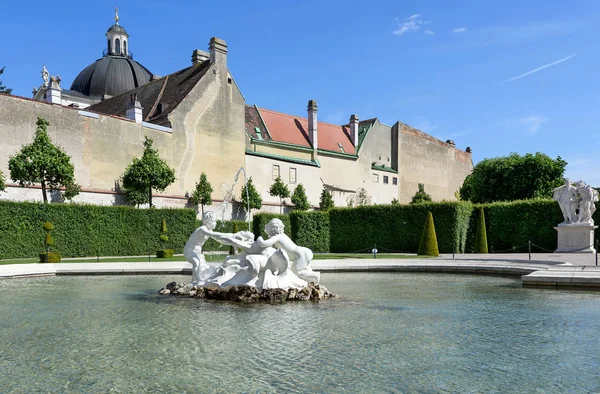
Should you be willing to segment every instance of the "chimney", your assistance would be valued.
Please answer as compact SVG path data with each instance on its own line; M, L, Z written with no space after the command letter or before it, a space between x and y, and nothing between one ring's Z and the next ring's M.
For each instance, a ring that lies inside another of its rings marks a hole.
M213 37L210 41L209 46L209 50L210 54L209 55L211 64L223 64L224 67L226 67L227 59L227 45L225 41L217 37Z
M55 76L57 77L52 76L46 89L46 98L47 102L54 104L62 104L62 89L60 86L61 79L60 76Z
M351 141L354 147L356 147L358 143L358 136L359 120L356 114L352 114L350 117L349 123L350 127L350 135Z
M192 58L192 64L195 65L203 62L209 59L210 57L209 53L207 52L196 49L196 50L193 51Z
M140 103L137 99L137 94L132 94L130 97L130 101L126 108L126 118L132 120L133 120L137 123L142 123L143 117L142 108Z
M317 110L317 104L315 100L309 100L307 109L308 113L308 134L310 142L313 147L313 153L316 157L318 146L318 133Z

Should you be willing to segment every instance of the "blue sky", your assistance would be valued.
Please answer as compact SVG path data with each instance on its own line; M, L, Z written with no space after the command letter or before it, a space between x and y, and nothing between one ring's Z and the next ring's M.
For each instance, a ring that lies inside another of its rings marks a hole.
M597 0L563 1L480 1L351 1L213 1L121 1L117 3L56 0L52 2L28 1L2 4L0 66L6 66L2 83L14 89L13 94L31 97L31 89L41 83L40 71L44 63L52 75L60 74L67 88L82 68L99 58L105 46L105 32L113 22L115 5L119 7L120 24L127 29L134 58L157 75L165 75L190 65L190 55L195 48L206 50L211 36L223 38L229 45L228 65L249 104L304 116L308 99L316 99L319 105L319 120L342 124L355 112L362 119L376 117L388 125L400 120L444 140L452 139L461 150L471 146L475 164L484 158L539 151L568 161L566 176L600 186L600 110L595 93L600 92L598 39L600 4Z

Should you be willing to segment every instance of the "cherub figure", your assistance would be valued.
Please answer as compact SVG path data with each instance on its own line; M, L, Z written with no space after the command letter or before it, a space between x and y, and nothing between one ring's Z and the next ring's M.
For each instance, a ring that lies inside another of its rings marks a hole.
M284 232L284 224L280 219L274 218L265 226L265 231L270 237L265 241L261 236L256 241L261 248L272 247L285 251L292 262L292 271L299 277L309 282L319 283L320 279L320 273L312 270L309 266L313 258L313 254L311 250L305 247L296 245Z

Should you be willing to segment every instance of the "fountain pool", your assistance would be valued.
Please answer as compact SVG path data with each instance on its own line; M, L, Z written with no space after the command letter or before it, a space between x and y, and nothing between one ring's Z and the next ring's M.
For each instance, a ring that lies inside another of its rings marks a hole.
M323 273L322 282L340 298L318 303L307 302L272 305L241 305L158 295L156 291L171 280L184 281L190 278L173 275L131 276L46 277L0 281L0 392L253 392L512 392L596 392L600 390L600 294L595 292L550 290L521 288L519 279L462 275L387 273Z

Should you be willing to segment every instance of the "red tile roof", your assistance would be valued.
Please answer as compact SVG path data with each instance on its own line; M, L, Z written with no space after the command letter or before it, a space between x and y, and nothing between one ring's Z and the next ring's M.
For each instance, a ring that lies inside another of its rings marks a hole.
M311 146L308 135L308 122L307 117L299 117L259 108L260 113L265 124L273 140L274 141L309 147ZM348 135L342 126L322 122L318 122L318 148L341 153L356 154L355 148L352 144ZM339 147L342 146L343 150Z

